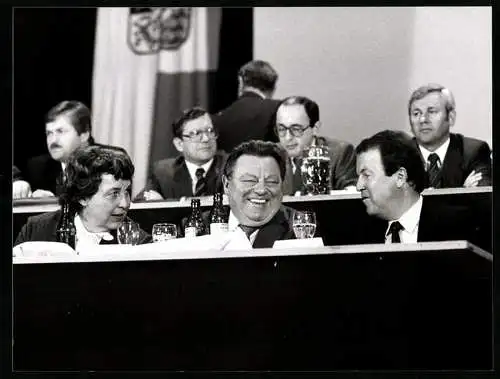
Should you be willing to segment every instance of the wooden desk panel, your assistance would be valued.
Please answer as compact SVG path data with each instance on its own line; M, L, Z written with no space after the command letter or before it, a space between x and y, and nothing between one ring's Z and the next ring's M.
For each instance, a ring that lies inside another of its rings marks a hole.
M377 245L322 248L315 254L297 254L295 250L277 255L256 256L257 250L247 257L191 259L40 264L15 264L13 273L14 291L14 370L292 370L391 369L490 369L492 365L492 263L483 252L464 242L447 242L393 246Z

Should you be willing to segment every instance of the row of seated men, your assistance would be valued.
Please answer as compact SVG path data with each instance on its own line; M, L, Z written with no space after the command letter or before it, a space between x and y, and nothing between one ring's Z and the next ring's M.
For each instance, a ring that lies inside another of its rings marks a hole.
M474 240L474 232L467 221L470 216L468 209L427 203L421 193L428 184L429 177L421 162L420 152L411 139L404 132L385 130L365 139L355 148L357 178L356 187L366 208L366 217L370 226L359 229L367 243L408 243L463 239ZM240 144L230 152L221 170L223 189L228 198L228 216L229 243L225 248L234 250L272 247L276 240L295 239L292 225L293 209L282 204L288 156L280 144L267 141L253 140ZM70 214L76 229L76 251L82 251L98 244L117 243L116 230L126 218L131 204L131 188L134 171L134 166L128 154L117 149L93 145L75 149L66 164L65 172L66 177L61 186L60 202L69 205ZM29 217L16 238L14 245L29 241L57 241L56 233L61 219L61 209ZM141 229L139 243L151 243L151 234ZM349 217L349 215L335 215L335 217ZM208 211L203 216L207 222Z
M310 147L313 140L326 144L329 149L331 168L331 186L333 190L354 188L356 181L354 146L348 142L321 136L320 110L316 102L303 96L293 96L279 101L272 98L279 76L269 63L262 61L251 61L242 67L238 74L240 96L232 105L215 115L211 115L204 109L197 107L185 111L173 124L173 143L179 153L178 157L164 159L154 163L146 187L136 196L135 201L167 199L213 194L220 186L220 173L229 152L240 143L251 140L277 141L287 152L284 194L290 195L303 193L300 169L300 160L305 150ZM486 142L449 132L457 115L453 94L448 89L440 85L431 84L420 87L412 93L408 105L409 122L414 136L412 141L418 149L422 163L430 177L429 186L434 188L447 187L469 187L491 185L491 150ZM65 101L52 108L46 116L46 134L49 153L32 159L28 163L26 172L22 173L13 167L13 198L59 196L63 170L70 155L77 147L95 143L91 134L90 110L80 102Z

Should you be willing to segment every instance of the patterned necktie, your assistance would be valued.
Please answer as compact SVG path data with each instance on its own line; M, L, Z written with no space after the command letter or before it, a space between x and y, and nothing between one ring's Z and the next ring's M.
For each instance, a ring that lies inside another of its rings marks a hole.
M258 227L254 227L242 225L240 224L239 226L245 233L248 239L250 240L250 236L254 231L258 229Z
M63 190L65 181L66 181L66 176L64 171L61 171L61 172L56 179L56 191L55 195L57 196L61 194Z
M198 168L195 173L195 174L197 181L195 187L195 196L201 196L205 194L206 188L207 187L206 178L204 177L205 171L203 168Z
M433 153L429 155L428 160L428 170L429 186L435 188L440 188L441 184L440 171L439 165L440 161L439 156L435 153Z
M294 195L296 191L302 191L302 183L303 185L301 173L302 158L298 157L293 157L293 162L295 167L295 171L293 177L293 193Z
M394 243L400 243L401 241L399 234L399 231L403 230L404 228L400 223L399 221L395 221L393 222L392 222L389 228L387 235L391 234L391 242Z

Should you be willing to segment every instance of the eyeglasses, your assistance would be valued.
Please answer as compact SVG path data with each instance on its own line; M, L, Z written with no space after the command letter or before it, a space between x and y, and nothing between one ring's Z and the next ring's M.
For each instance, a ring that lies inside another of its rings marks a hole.
M182 134L182 137L190 139L190 140L198 142L202 140L203 135L205 135L210 139L215 139L218 135L214 128L207 128L209 129L192 131L186 134Z
M286 127L282 125L280 125L276 127L277 134L281 137L285 137L287 133L287 131L289 131L293 137L301 137L304 133L309 127L310 126L295 125L289 126L291 127Z

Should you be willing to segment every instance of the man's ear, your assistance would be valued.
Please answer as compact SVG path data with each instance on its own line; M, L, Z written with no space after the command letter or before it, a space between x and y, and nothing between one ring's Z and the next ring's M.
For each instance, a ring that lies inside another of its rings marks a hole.
M398 188L402 188L404 185L404 184L408 182L408 177L406 169L403 167L401 167L396 171L395 176L396 174L396 184Z
M86 132L84 132L79 135L80 140L82 144L84 143L88 143L88 141L90 137L90 132L88 131Z
M183 142L181 138L175 137L174 136L173 143L178 152L181 153L183 152Z
M318 135L320 127L321 127L321 122L318 120L314 125L312 128L313 129L313 133L314 135Z
M454 110L452 110L448 112L448 118L449 126L451 127L455 124L456 118L456 111Z
M227 196L228 190L229 181L228 179L224 174L222 177L222 183L224 192Z

